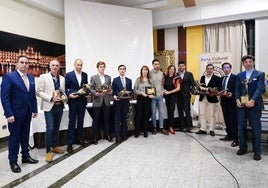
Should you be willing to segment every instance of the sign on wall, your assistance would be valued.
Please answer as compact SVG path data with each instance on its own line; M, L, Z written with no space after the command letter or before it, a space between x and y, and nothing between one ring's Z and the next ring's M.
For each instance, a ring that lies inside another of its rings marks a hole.
M224 75L224 73L221 67L222 64L226 62L230 63L231 65L232 59L231 52L219 52L215 53L204 53L199 55L200 69L200 75L203 75L205 72L207 63L208 64L213 64L214 66L214 74L220 77Z

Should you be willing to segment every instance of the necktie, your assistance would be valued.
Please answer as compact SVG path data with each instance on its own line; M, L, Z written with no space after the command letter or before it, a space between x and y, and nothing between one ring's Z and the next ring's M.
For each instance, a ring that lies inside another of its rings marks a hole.
M226 88L227 76L224 76L222 86L222 90L225 90Z
M28 91L29 91L29 85L28 81L27 76L23 74L22 77L25 85Z
M121 81L124 88L125 88L125 81L123 77L121 77Z

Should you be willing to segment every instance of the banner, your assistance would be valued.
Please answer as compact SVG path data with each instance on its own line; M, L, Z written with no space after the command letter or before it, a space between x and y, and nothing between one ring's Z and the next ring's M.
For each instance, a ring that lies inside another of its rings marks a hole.
M199 55L200 69L199 73L200 77L205 73L207 63L208 64L213 64L214 66L214 74L220 77L224 75L224 73L221 67L222 64L226 62L230 63L230 65L232 61L231 52L219 52L215 53L204 53Z

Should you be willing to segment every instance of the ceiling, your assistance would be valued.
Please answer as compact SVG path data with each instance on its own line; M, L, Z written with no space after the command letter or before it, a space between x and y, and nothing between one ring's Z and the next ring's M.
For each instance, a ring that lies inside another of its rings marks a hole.
M164 10L182 8L186 8L194 6L197 6L208 2L215 1L219 1L217 0L85 0L83 1L96 2L101 3L114 5L131 7L136 8L141 8L148 9L154 11L160 11Z

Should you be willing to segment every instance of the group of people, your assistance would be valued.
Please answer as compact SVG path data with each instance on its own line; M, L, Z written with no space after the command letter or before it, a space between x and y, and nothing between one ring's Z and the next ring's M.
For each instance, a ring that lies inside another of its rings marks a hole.
M223 141L232 140L231 146L235 147L239 145L239 149L236 154L241 156L247 152L248 127L251 126L253 149L253 160L261 160L261 116L264 105L262 95L265 91L265 73L257 70L254 68L255 64L255 58L251 55L244 55L241 60L243 66L246 70L236 75L231 73L232 65L229 63L222 63L222 69L225 75L221 78L213 74L214 68L213 64L207 64L205 75L201 76L200 83L202 84L207 88L216 88L217 92L209 92L209 90L200 94L199 102L200 116L200 121L201 127L195 134L207 134L207 120L209 120L209 133L211 136L215 136L214 128L215 130L216 105L219 101L219 95L220 97L220 102L222 109L224 121L225 122L227 135L219 140Z
M98 73L90 77L90 85L88 81L88 74L82 71L83 61L77 58L74 62L74 70L67 73L65 77L59 75L60 64L58 60L52 60L49 65L51 72L41 75L37 83L32 75L28 74L29 62L27 56L19 56L16 67L16 71L3 76L1 87L1 100L10 133L8 143L9 152L8 157L12 172L19 173L21 169L17 162L19 149L21 145L22 163L34 164L39 162L30 156L28 147L31 117L35 118L38 112L36 95L41 98L40 109L44 111L46 126L46 149L45 162L53 162L53 153L63 154L64 150L57 146L58 142L59 129L65 102L69 105L69 120L67 136L67 153L73 153L73 144L78 144L85 147L90 144L83 139L83 122L88 99L88 93L80 95L79 90L89 84L90 88L88 92L92 94L93 100L92 144L98 144L99 134L99 129L102 128L105 140L114 141L110 132L114 132L115 138L118 143L127 139L127 116L132 95L122 96L122 92L135 93L137 97L134 138L139 137L141 131L148 138L149 121L150 117L152 121L152 134L159 132L165 135L175 134L174 128L175 124L174 117L175 105L177 104L179 119L178 127L180 131L190 132L192 125L192 120L190 107L191 91L195 84L193 74L187 71L184 62L179 62L177 73L174 64L168 67L166 76L160 69L160 62L156 58L152 62L152 71L145 65L140 68L140 75L136 80L132 90L132 80L125 76L126 70L126 65L118 65L119 76L113 79L105 73L106 64L102 61L98 62L96 66ZM247 119L251 125L253 136L254 160L261 160L260 138L261 130L261 111L264 107L261 95L264 91L264 73L254 69L254 56L247 55L242 58L242 62L246 70L236 75L231 73L231 63L225 63L221 66L226 76L220 78L213 74L214 67L211 63L207 65L205 74L200 81L207 87L217 87L218 91L223 91L220 98L225 122L227 135L220 140L233 140L232 146L240 145L237 155L247 154ZM210 135L215 136L214 130L215 124L215 105L218 101L218 96L209 92L200 94L200 117L201 127L197 134L207 134L207 116L210 122ZM113 100L114 121L114 131L111 130L110 122L111 100ZM167 108L167 123L164 127L164 104ZM241 101L241 96L248 96L247 102ZM158 110L158 127L156 116ZM247 90L245 94L245 85Z

